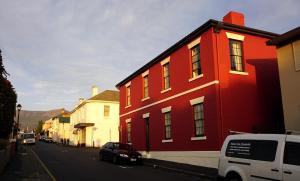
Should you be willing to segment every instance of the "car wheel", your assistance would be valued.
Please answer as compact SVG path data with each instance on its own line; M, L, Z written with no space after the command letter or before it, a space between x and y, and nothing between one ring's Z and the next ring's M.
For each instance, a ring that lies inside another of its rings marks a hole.
M236 173L230 173L232 174L228 174L225 179L227 181L242 181L241 177L239 177L241 176Z
M111 161L115 164L118 164L118 159L116 155L114 157L113 155L113 160Z

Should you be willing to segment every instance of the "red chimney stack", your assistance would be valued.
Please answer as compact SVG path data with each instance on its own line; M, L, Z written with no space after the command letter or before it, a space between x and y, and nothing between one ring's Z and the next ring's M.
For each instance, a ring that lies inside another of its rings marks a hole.
M231 11L223 17L223 22L229 23L237 25L244 26L244 16L243 14L238 12Z

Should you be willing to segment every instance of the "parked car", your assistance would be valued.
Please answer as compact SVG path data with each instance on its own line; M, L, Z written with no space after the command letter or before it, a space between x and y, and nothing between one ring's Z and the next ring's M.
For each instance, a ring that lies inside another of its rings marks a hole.
M35 134L33 133L22 133L21 136L21 141L20 139L22 145L23 144L35 144L35 140L36 142L35 138Z
M45 140L45 142L50 143L54 143L53 139L51 137L47 137L43 140Z
M300 178L300 135L258 134L239 134L237 135L231 135L227 137L223 144L221 151L219 163L219 168L218 172L219 178L224 178L229 181L252 181L271 180L294 181L298 181Z
M109 142L104 145L101 148L99 152L99 159L102 160L107 160L111 161L116 164L119 163L137 163L141 164L142 162L142 155L135 150L131 145L117 142Z
M46 135L41 135L39 141L45 141L46 137Z

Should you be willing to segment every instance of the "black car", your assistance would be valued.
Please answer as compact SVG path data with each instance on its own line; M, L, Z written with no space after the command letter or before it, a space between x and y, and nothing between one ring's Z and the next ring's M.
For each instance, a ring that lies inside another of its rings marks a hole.
M123 162L130 163L135 163L142 164L142 155L135 150L131 145L117 142L109 142L104 145L101 148L99 152L99 160L107 160L111 161L116 164L119 163L125 163Z

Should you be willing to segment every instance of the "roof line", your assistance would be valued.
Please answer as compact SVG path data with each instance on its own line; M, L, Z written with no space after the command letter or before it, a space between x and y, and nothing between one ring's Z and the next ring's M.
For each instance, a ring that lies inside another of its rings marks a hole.
M271 39L279 35L274 33L260 30L243 26L236 25L219 21L212 19L211 19L193 31L173 45L150 61L123 80L117 84L116 83L116 88L118 88L126 83L138 75L145 71L150 67L158 62L162 60L181 47L188 42L191 41L198 36L202 34L210 28L215 27L214 31L217 33L216 29L217 30L223 29L235 31L248 34L259 36Z
M291 43L289 42L300 40L300 26L297 27L283 34L268 41L267 42L266 44L270 46L271 45L276 45L277 47L281 47L285 45Z

